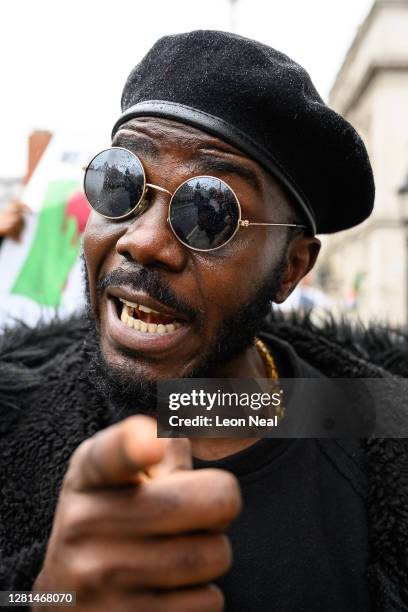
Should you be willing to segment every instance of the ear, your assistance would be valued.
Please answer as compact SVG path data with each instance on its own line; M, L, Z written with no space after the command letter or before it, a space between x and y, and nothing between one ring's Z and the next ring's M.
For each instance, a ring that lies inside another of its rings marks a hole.
M281 285L275 299L276 303L280 303L284 302L300 281L314 266L321 247L321 241L315 237L297 236L290 243L288 247L287 258L287 266L281 280Z

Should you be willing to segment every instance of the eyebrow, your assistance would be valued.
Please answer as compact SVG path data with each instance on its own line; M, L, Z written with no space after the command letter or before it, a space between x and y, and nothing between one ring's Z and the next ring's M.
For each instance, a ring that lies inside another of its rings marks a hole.
M239 176L249 183L255 189L260 191L260 185L259 178L253 170L233 160L202 153L199 158L189 163L190 168L196 167L198 174L218 172ZM115 136L111 146L123 147L138 155L151 159L156 158L159 154L159 147L151 140L139 135L134 131L131 136L123 132Z
M249 168L230 159L228 159L207 155L200 158L197 162L197 168L199 168L201 172L209 172L216 171L233 175L238 175L249 183L256 189L260 191L260 182L255 172Z
M112 146L125 148L136 154L139 154L152 159L159 155L159 148L152 140L142 137L135 133L128 135L124 133L120 133L113 139Z

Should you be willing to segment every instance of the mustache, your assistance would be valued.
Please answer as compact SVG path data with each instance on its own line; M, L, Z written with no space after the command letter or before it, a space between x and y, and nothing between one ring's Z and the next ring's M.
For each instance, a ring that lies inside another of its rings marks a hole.
M118 268L108 273L99 279L96 286L96 289L99 296L110 286L124 286L129 287L136 291L142 291L154 299L167 306L185 317L192 322L199 318L199 313L190 306L186 301L179 298L174 292L167 281L156 270L148 270L140 266L131 271L123 268Z

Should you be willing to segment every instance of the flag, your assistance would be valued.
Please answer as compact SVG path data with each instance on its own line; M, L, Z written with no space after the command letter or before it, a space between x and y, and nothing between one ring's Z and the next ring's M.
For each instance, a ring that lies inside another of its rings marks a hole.
M9 323L16 319L21 319L30 324L35 324L40 318L46 320L58 313L65 316L80 309L83 304L83 289L79 256L81 248L81 238L89 213L89 208L82 189L83 166L90 160L91 152L85 148L81 148L75 143L71 146L61 137L53 136L20 199L33 210L25 216L25 226L19 243L6 238L0 248L0 324Z

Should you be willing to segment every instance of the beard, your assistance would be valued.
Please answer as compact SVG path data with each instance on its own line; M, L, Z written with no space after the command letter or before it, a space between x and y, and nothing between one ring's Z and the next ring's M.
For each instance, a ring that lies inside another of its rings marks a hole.
M131 368L109 364L106 360L100 346L100 332L98 324L98 312L94 313L91 308L89 284L84 258L82 254L82 262L84 278L86 303L85 310L89 331L86 342L89 359L89 373L98 392L109 401L118 420L134 414L155 414L157 401L157 381L135 374ZM197 364L185 377L190 378L211 378L215 376L218 367L242 353L253 344L255 336L260 330L281 285L281 280L287 264L286 248L278 262L265 280L255 288L253 297L239 308L237 312L223 320L218 329L215 342L201 358ZM141 290L179 312L186 314L192 319L198 319L199 315L186 303L180 301L158 271L132 266L132 269L120 268L103 277L97 284L97 290L100 295L109 284L130 286L137 290Z

